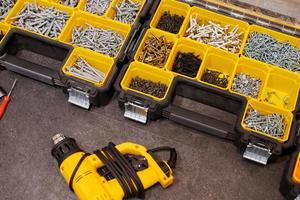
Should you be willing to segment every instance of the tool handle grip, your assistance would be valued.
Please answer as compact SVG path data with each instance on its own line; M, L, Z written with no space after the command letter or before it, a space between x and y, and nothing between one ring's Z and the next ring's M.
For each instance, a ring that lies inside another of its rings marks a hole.
M10 96L5 96L1 104L0 105L0 118L1 120L4 115L8 105L11 99Z

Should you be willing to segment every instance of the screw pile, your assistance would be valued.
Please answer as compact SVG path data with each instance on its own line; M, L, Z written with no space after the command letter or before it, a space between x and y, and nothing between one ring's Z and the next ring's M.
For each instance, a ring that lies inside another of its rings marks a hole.
M116 12L116 16L115 14L114 20L122 22L122 23L131 24L133 23L140 9L141 5L139 2L135 3L133 1L129 0L124 0L117 5L114 8Z
M171 50L173 46L173 42L167 42L165 36L156 37L155 35L151 33L151 36L150 36L146 38L144 46L143 46L140 54L139 55L138 60L140 61L154 66L163 67L167 60L169 56Z
M105 77L105 73L96 69L92 66L84 59L79 57L76 61L72 66L67 67L67 69L69 72L71 74L76 77L78 77L92 81L98 83L103 81Z
M114 30L110 30L99 28L97 28L91 25L87 24L86 23L87 28L83 28L82 26L78 26L74 28L72 35L72 39L71 43L82 47L90 49L94 51L111 57L115 57L118 53L121 47L124 40L123 36L119 33L112 31Z
M228 84L228 81L229 75L223 74L222 72L206 69L203 74L201 80L208 83L219 86L219 87L226 88Z
M68 13L58 10L53 7L46 7L35 4L27 4L22 10L19 15L12 18L13 22L13 25L32 31L52 38L57 38L66 24L68 19L71 17Z
M79 1L80 0L60 0L59 3L64 5L72 7L76 7L78 5Z
M7 15L10 10L14 5L15 4L15 0L1 0L0 3L0 21L2 21Z
M176 57L172 70L173 71L190 77L194 77L196 76L202 61L202 60L198 58L200 56L196 56L192 53L183 53L179 52Z
M104 15L107 10L108 9L111 2L111 0L87 0L86 2L85 11L89 12L90 13L95 14L100 16Z
M186 33L186 37L197 41L223 49L229 51L233 53L238 53L240 49L241 43L241 38L244 33L242 32L239 33L239 28L237 24L230 32L230 29L231 25L227 25L223 26L219 24L209 21L207 25L202 24L202 25L199 24L197 15L195 15L190 17L190 27L187 29Z
M289 42L280 42L271 36L267 34L263 34L256 32L252 32L248 40L244 51L244 55L251 58L270 64L295 72L300 72L300 49L292 46Z
M153 81L143 79L137 76L138 77L133 78L131 82L129 87L132 89L142 92L146 94L150 94L151 95L159 98L163 98L166 93L167 89L167 85L160 82L151 82Z
M257 98L261 87L262 81L258 78L249 76L249 75L242 73L237 73L239 74L235 75L232 86L232 90L241 94L252 97L253 98Z
M258 110L254 109L252 105L250 105L250 109L246 116L244 120L244 123L246 127L256 131L259 131L274 137L279 138L283 138L286 127L286 124L284 116L280 114L276 113L265 115L259 112Z
M171 33L177 34L179 31L184 20L184 17L176 14L175 15L171 15L169 11L168 12L164 12L160 19L158 23L157 28Z

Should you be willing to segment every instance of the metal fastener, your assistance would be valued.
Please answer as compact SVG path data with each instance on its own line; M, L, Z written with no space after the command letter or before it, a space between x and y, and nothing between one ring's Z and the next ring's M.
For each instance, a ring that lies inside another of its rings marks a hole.
M133 1L129 0L124 0L114 7L114 9L116 13L114 17L114 20L119 21L126 24L132 24L134 21L141 7L141 5L139 2L135 3Z
M2 21L7 15L10 10L11 10L15 3L15 0L1 0L0 3L0 21Z
M85 7L85 11L87 12L101 16L105 14L105 13L109 7L109 6L112 1L113 0L87 0L86 3Z
M250 76L246 74L242 73L239 73L235 75L231 89L231 90L244 95L247 96L249 96L253 98L257 98L261 88L262 82L259 78Z

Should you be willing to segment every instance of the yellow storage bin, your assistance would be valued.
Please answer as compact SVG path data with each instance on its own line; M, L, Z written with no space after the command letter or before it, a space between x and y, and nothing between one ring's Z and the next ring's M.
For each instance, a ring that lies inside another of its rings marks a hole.
M233 30L236 25L238 25L239 29L240 30L236 33L240 33L243 32L243 35L239 38L241 38L241 42L240 49L238 53L241 54L243 50L242 48L244 45L246 41L248 33L249 25L247 22L216 13L208 10L197 7L192 7L190 11L188 16L188 20L185 20L183 27L183 30L181 36L186 36L186 32L190 26L190 17L193 16L197 16L198 18L199 24L207 25L210 21L220 24L223 26L227 25L231 25L229 31Z
M162 36L164 36L165 37L167 42L171 42L173 43L173 47L168 57L169 60L170 56L171 54L172 56L174 49L174 45L175 45L177 41L177 37L174 35L170 33L165 32L157 29L155 29L149 28L151 29L148 29L143 38L134 57L135 62L136 61L143 62L143 61L139 59L139 57L142 52L142 50L145 44L146 39L153 36L158 38ZM166 59L164 66L161 67L162 68L166 66L167 61ZM161 66L153 66L155 67L159 67Z
M292 177L293 181L294 181L299 184L300 184L300 152L297 157L296 163L295 166Z
M121 82L121 86L123 90L128 91L126 90L131 90L141 94L149 97L156 101L160 101L164 99L168 93L171 84L173 79L173 74L170 72L164 71L160 69L152 67L146 64L139 62L132 62L127 70L127 71ZM159 82L167 85L167 90L164 97L160 98L129 88L131 82L133 78L138 77L139 77L143 79L152 81L153 82Z
M248 98L253 98L245 95L232 90L232 86L234 79L234 78L237 74L242 73L254 78L257 78L261 80L261 84L259 92L257 96L257 100L258 99L260 98L266 82L267 82L268 77L270 70L268 66L268 65L265 64L245 57L241 57L238 63L234 74L235 74L233 78L230 83L229 91L236 94L247 97Z
M86 14L97 16L102 16L100 17L105 16L109 13L108 12L110 7L113 3L115 0L108 0L106 1L110 1L109 4L109 5L103 15L99 15L91 13L85 10L87 2L87 0L80 0L79 5L76 7L78 8L82 11L86 12Z
M289 111L281 109L266 103L260 102L258 100L252 99L250 100L249 100L245 111L242 120L241 125L243 128L244 129L251 132L255 134L259 134L276 140L281 143L282 143L286 142L289 138L290 132L291 127L293 118L293 114ZM277 113L283 116L284 117L284 121L286 125L283 136L282 138L275 137L260 131L251 129L247 127L246 126L244 122L245 118L246 118L247 114L252 108L256 109L259 112L264 115L268 115L273 113Z
M114 0L110 5L110 6L105 16L110 18L110 19L114 20L115 14L116 16L116 11L114 7L123 1L125 0ZM146 2L146 0L131 0L132 2L137 3L137 2L140 3L140 7L139 11L136 16L134 22L129 25L133 25L136 21Z
M236 65L238 60L238 56L230 53L226 51L216 48L210 47L212 48L209 48L206 55L201 67L200 70L197 80L203 83L213 87L216 87L223 90L228 90L230 83L233 78ZM223 74L228 76L228 83L226 87L225 88L209 83L202 81L203 73L204 75L205 70L211 70L220 72Z
M261 98L264 101L271 104L283 109L294 110L297 102L299 90L299 83L297 80L297 76L293 74L288 73L277 70L272 70L269 76Z
M4 23L0 23L0 35L3 34L5 36L3 38L0 38L0 43L2 40L3 39L10 29L10 26Z
M98 28L101 28L114 31L120 33L123 37L124 38L122 46L119 51L117 55L114 58L115 60L122 49L129 33L130 31L130 26L110 20L111 19L106 19L99 17L88 15L82 12L77 12L72 18L69 22L65 30L59 40L66 43L70 43L72 40L72 34L75 27L80 26L86 28L88 24ZM93 52L92 50L88 49L89 51ZM73 46L77 47L76 45Z
M184 26L183 25L189 21L188 17L188 13L189 13L191 7L187 4L178 1L172 0L162 0L150 24L150 27L153 28L157 28L157 26L161 17L164 13L164 12L168 12L172 15L176 15L183 16L184 18L183 24L182 24L180 29L177 35L182 35L184 30Z
M81 48L75 48L65 64L62 69L63 73L68 76L70 76L89 82L93 84L97 87L101 87L105 85L107 81L110 76L111 70L114 63L113 59L103 55L88 51L88 50ZM85 79L82 78L77 76L73 76L72 74L68 72L67 68L72 65L76 62L78 58L81 58L88 62L88 63L96 69L100 71L105 73L105 77L103 81L99 83Z
M183 38L180 38L177 43L174 47L174 50L172 54L171 54L166 66L166 68L168 71L172 71L175 75L179 75L192 79L196 79L197 75L198 75L204 60L207 50L208 49L206 45L201 44L194 41ZM188 76L178 73L174 72L173 69L174 63L179 52L182 53L192 53L202 60L202 62L199 68L198 72L195 77L192 77Z
M7 17L5 22L9 24L12 24L14 20L12 19L15 17L19 15L19 14L22 10L27 4L35 4L46 7L51 7L64 12L68 13L70 16L69 20L65 25L61 32L57 38L52 38L41 34L37 32L35 32L25 29L24 30L28 31L35 34L38 34L51 39L59 39L66 28L68 23L70 20L73 14L73 9L62 5L61 4L51 3L47 1L43 0L22 0L24 1L19 0L11 11ZM17 27L21 29L23 28L19 27Z

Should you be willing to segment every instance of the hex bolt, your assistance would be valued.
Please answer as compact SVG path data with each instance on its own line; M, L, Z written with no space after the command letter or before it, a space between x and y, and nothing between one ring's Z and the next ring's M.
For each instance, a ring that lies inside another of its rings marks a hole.
M77 45L81 47L90 49L98 53L101 53L108 56L113 57L117 56L118 53L121 48L124 41L124 37L118 32L116 32L112 30L100 28L95 27L89 24L86 24L87 27L85 28L81 26L78 26L73 29L72 38L72 39L71 43Z
M13 26L14 25L31 31L53 38L57 38L66 24L70 16L67 12L61 11L53 7L47 7L36 4L33 4L29 3L22 9L19 15L12 18L11 18Z
M4 20L4 19L7 15L8 13L12 8L15 4L15 1L17 0L1 0L0 3L0 21Z
M231 89L231 90L244 95L247 96L249 96L253 98L257 98L261 88L262 82L259 78L253 77L243 73L239 73L235 75Z
M70 7L76 7L78 5L79 1L80 0L59 0L59 3Z
M112 1L113 0L87 0L86 3L85 7L85 11L87 12L101 16L105 14L105 13L109 7L109 6Z
M114 17L115 22L116 21L119 21L126 24L132 24L134 21L141 7L141 5L139 2L135 3L133 1L129 0L122 0L118 5L114 6L114 9L116 13Z

